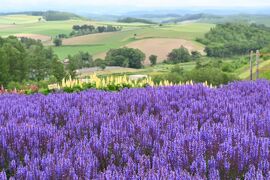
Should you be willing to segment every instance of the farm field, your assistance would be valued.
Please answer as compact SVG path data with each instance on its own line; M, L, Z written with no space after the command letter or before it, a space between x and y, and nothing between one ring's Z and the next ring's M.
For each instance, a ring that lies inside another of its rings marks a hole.
M38 18L41 18L41 16L32 16L21 14L17 14L15 15L10 15L0 16L0 24L4 24L8 25L16 23L14 24L31 24L36 23L38 22Z
M163 38L176 39L180 41L185 40L192 44L192 46L200 50L204 47L195 41L196 38L201 37L212 27L214 27L214 24L198 23L192 23L172 25L163 25L165 26L143 24L141 23L135 23L127 24L129 23L106 22L101 22L82 20L54 21L38 21L39 16L15 15L11 15L7 16L0 16L0 36L17 35L19 36L23 34L28 37L39 37L44 40L44 37L46 37L45 45L52 46L52 41L48 40L53 38L59 34L69 34L72 30L72 25L81 25L85 24L100 25L105 25L122 26L123 30L120 32L93 34L64 39L62 47L52 47L61 60L65 58L70 54L71 55L78 53L80 51L90 52L95 58L104 57L104 55L109 49L122 47L130 45L129 43L151 38L157 38L161 41L158 43L163 43ZM160 54L161 60L167 55L167 51L163 51L166 53ZM175 44L175 46L169 46L172 48L176 48L180 47L181 43L179 45ZM133 37L135 33L137 37ZM146 52L150 49L148 48L145 52Z
M128 43L136 42L142 40L155 38L160 40L159 43L163 43L163 41L167 42L166 38L180 40L178 41L185 40L190 41L189 43L198 50L201 51L204 46L199 43L195 42L196 37L201 37L214 25L210 24L200 24L196 25L192 24L186 24L184 25L166 26L161 27L157 26L146 27L133 29L120 32L115 32L112 37L112 33L95 34L78 37L67 39L63 42L64 46L53 48L62 59L68 50L71 54L77 52L83 43L85 49L89 48L89 52L93 54L95 58L103 58L108 50L112 48L117 48L131 45ZM179 43L168 49L177 48L181 46L181 43ZM167 55L167 50L165 53L161 54L161 59ZM143 51L144 53L148 54L149 48ZM136 34L136 38L134 38L134 34ZM198 26L203 26L199 29ZM86 44L90 47L85 46ZM149 44L150 48L152 46Z
M177 47L183 46L189 50L190 52L193 51L198 51L202 54L204 54L204 50L203 46L199 46L190 41L179 39L159 38L151 38L153 39L148 39L136 41L128 44L126 46L130 48L140 49L141 51L145 53L147 60L146 58L145 64L149 66L150 62L147 58L153 54L158 56L157 61L159 63L160 63L167 59L167 55L174 49Z
M259 81L255 82L236 82L215 90L201 85L132 89L126 89L119 92L108 92L93 90L73 94L59 93L46 96L38 94L28 96L24 95L0 95L0 128L0 155L4 163L0 163L0 179L12 178L19 179L37 179L41 177L57 179L119 179L136 178L157 179L216 179L253 179L257 177L269 179L269 166L263 166L268 163L270 136L270 126L269 119L270 101L269 92L270 86L268 81Z

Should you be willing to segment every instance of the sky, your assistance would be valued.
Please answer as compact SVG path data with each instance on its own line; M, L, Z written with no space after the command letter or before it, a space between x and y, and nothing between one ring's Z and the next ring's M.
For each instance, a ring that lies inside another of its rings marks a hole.
M151 8L165 8L198 7L221 7L225 8L236 7L245 7L249 8L264 7L270 7L270 0L0 0L0 11L13 11L36 10L78 10L82 9L83 10L90 9L106 7L106 11L110 7L114 9L120 8L119 9L129 8L133 9L138 8L144 9Z

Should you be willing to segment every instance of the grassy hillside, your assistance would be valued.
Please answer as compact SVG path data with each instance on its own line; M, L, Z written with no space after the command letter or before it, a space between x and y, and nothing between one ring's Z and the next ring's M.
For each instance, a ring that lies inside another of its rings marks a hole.
M38 19L42 17L40 16L31 16L22 14L19 14L15 15L6 15L0 16L0 24L3 25L10 25L14 23L17 24L27 24L34 23L38 22ZM1 28L0 30L2 30Z
M270 78L269 74L270 70L270 60L266 60L268 61L264 61L260 62L259 67L259 77L262 78ZM249 65L245 65L236 72L239 73L239 78L242 79L249 79L250 75L250 72ZM253 78L256 78L256 67L254 63L253 70Z

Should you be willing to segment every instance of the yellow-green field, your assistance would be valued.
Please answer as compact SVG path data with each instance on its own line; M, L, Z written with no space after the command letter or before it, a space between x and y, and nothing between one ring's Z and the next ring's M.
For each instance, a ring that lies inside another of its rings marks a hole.
M263 76L266 72L270 72L270 60L268 60L260 62L259 67L259 72L260 76L258 77L263 78L267 78ZM241 68L238 70L239 74L239 78L242 79L249 79L250 75L250 70L249 65L245 65L245 66ZM256 75L256 67L254 63L253 67L252 72L253 70L253 76L255 79Z
M5 25L12 24L29 24L36 23L40 20L37 20L42 17L38 16L31 16L20 14L16 14L18 15L12 15L0 16L0 24L7 24Z

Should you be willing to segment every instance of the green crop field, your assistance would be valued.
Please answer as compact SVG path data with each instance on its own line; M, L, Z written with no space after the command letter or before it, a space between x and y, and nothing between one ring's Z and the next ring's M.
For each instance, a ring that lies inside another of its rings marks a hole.
M0 24L7 24L5 25L12 24L28 24L37 23L39 18L41 17L39 16L31 16L25 15L21 14L23 15L17 14L19 15L14 15L0 16Z
M96 25L110 25L121 26L125 29L131 29L145 27L149 26L150 25L139 24L141 23L132 24L128 24L109 22L99 22L83 20L78 20L56 21L43 21L39 22L39 20L40 16L18 15L10 15L6 16L0 16L0 36L4 36L21 33L42 34L42 35L55 36L59 34L69 34L72 30L72 26L75 25L89 24Z
M156 26L147 27L139 28L128 30L124 30L120 32L109 33L97 34L86 35L82 37L77 37L72 39L66 40L67 44L65 44L65 39L64 42L65 45L59 48L54 48L61 59L67 56L67 52L70 54L74 54L81 50L90 52L94 55L103 52L107 51L112 48L118 48L127 44L134 41L151 38L171 38L184 39L193 41L194 45L203 46L194 40L198 37L202 37L210 28L215 25L209 24L198 24L200 25L192 24L187 24L185 25L171 25L162 27ZM136 34L136 38L134 38L134 34ZM203 26L199 29L198 26Z

